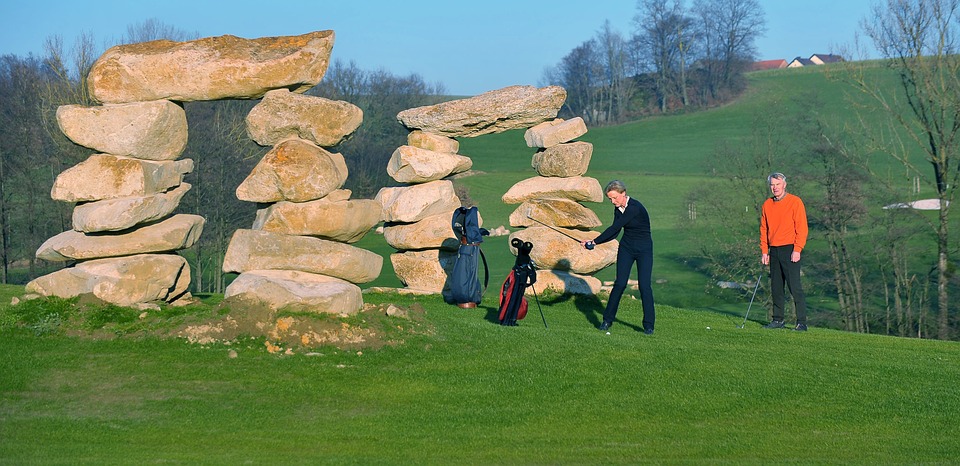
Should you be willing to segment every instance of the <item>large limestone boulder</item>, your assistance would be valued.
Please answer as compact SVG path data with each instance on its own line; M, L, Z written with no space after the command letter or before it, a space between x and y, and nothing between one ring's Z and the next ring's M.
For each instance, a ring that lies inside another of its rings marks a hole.
M548 270L541 269L537 271L537 280L534 286L537 293L542 293L549 290L562 294L587 295L595 295L601 291L602 283L599 279L591 276L572 273L560 270ZM531 286L525 290L525 295L532 295L534 291Z
M566 199L532 199L525 201L510 214L509 221L512 227L528 227L538 225L537 221L556 227L580 229L589 229L601 226L601 221L593 211L576 202Z
M531 164L540 176L549 177L569 177L580 176L586 173L592 157L593 145L587 142L578 141L571 143L558 144L538 152L533 156Z
M182 183L175 188L162 193L146 196L136 196L90 202L79 204L73 209L72 222L74 230L89 233L124 230L139 224L161 219L171 214L178 206L184 194L191 189L191 185L187 183Z
M398 182L415 184L438 180L453 174L459 173L469 170L472 166L472 160L465 156L449 153L432 151L404 144L394 151L387 165L388 175Z
M413 223L385 223L383 231L384 238L388 245L398 250L442 249L458 251L460 244L453 231L451 224L453 211L444 214L434 215ZM482 219L478 214L478 222L482 227Z
M430 216L450 212L460 207L461 203L454 190L452 182L448 180L438 180L411 186L381 188L376 197L377 201L381 204L383 212L383 220L387 222L394 222L413 223Z
M290 270L254 270L240 274L225 290L224 297L242 296L259 301L274 310L283 309L293 311L343 315L355 314L362 308L363 302L361 289L355 284L339 279L322 275Z
M292 236L263 231L239 229L234 234L226 251L223 264L223 271L243 273L254 270L294 270L331 276L359 284L369 282L377 278L381 271L383 258L372 252L342 243L304 236Z
M512 233L509 238L511 242L515 238L519 238L525 242L531 242L534 246L530 254L533 261L542 269L552 269L568 271L579 274L592 274L616 262L617 251L619 244L617 240L612 241L598 245L592 250L588 250L582 247L580 243L553 230L542 226L536 226ZM594 239L599 233L570 229L562 229L563 232L582 241ZM512 252L516 255L516 250L511 247Z
M190 269L185 259L175 254L145 254L125 257L99 259L82 262L73 267L65 268L33 280L26 285L25 290L29 293L66 298L87 294L92 294L104 301L123 306L160 300L170 302L185 294L190 282Z
M51 191L51 197L55 200L70 202L79 202L135 196L147 196L160 193L181 184L184 175L193 170L193 161L189 159L173 161L150 161L127 157L104 154L94 154L84 161L64 171L57 176Z
M549 198L566 199L575 201L602 202L604 198L604 194L599 183L595 178L578 176L565 178L547 177L535 177L522 180L511 187L502 197L502 201L507 204L517 204L528 200Z
M260 103L255 106L246 117L247 132L251 139L263 146L272 146L285 139L294 137L310 141L322 147L332 147L342 142L359 127L363 118L362 109L348 102L331 100L320 97L303 95L291 92L286 89L279 89L267 92Z
M244 201L266 203L282 201L303 202L319 199L340 188L347 178L347 168L342 155L329 152L307 141L299 139L287 139L268 152L236 190L237 198Z
M415 290L421 290L439 294L443 292L447 282L447 278L452 271L457 259L457 252L445 251L436 249L419 251L408 251L392 254L390 258L396 275L406 287Z
M408 134L407 141L408 145L432 151L456 154L459 150L459 141L449 137L430 133L418 130L414 130Z
M85 260L89 259L171 251L189 248L200 238L205 220L199 215L179 214L165 220L121 233L90 235L74 230L69 230L50 238L41 245L36 254L36 258L51 261Z
M402 111L397 116L398 121L410 130L419 129L423 131L450 137L472 137L522 128L527 128L555 118L566 98L566 90L559 86L549 86L539 89L532 86L510 86L505 88L484 93L470 98L450 101L430 106L419 107Z
M318 200L299 203L284 201L273 204L266 208L258 210L253 229L291 235L314 236L329 240L350 243L358 241L368 232L381 221L381 206L376 200L331 200L328 196Z
M524 137L528 147L548 148L558 144L570 141L586 133L587 129L585 123L581 117L577 117L569 120L557 119L539 124L528 129L525 133Z
M191 101L226 99L232 98L257 99L270 90L284 88L302 93L319 83L326 72L334 41L334 31L313 32L297 36L268 37L249 40L229 35L205 38L184 42L161 40L116 46L109 49L93 64L88 76L89 93L102 103L119 103L156 100Z
M165 100L88 107L79 105L69 105L58 107L56 114L59 128L70 140L78 144L107 154L125 156L149 160L173 160L180 156L187 144L187 120L183 108L172 102Z

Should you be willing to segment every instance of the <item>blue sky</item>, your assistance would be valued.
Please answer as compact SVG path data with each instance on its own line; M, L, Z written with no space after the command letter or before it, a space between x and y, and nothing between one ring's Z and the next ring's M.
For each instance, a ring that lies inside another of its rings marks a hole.
M634 0L484 0L480 2L451 0L310 0L294 2L251 0L46 0L40 1L0 0L0 54L41 55L45 38L59 34L68 45L82 33L91 34L100 45L107 46L124 35L128 26L153 18L201 37L230 34L246 38L301 34L317 30L333 29L337 34L332 59L353 60L364 70L385 69L397 75L419 74L429 83L442 83L451 94L472 95L516 84L539 85L545 69L556 65L572 49L595 35L608 19L613 29L629 36L637 6ZM756 42L762 59L807 57L815 53L830 53L852 44L861 20L866 17L874 0L759 0L767 21L767 33Z

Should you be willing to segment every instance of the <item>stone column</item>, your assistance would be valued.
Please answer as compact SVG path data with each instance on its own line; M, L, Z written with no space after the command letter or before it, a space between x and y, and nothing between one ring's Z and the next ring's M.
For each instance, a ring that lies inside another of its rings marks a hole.
M517 237L535 244L530 256L539 268L537 286L541 291L550 287L561 293L582 294L594 294L601 290L601 281L591 275L615 262L618 244L616 240L597 246L593 251L585 250L576 240L592 239L598 235L590 230L601 225L599 218L581 202L602 202L605 196L597 179L583 176L587 172L593 149L592 144L585 142L570 142L586 133L587 129L582 119L578 117L570 120L555 119L529 128L524 135L527 146L539 149L534 155L531 164L539 176L520 181L504 194L503 201L508 204L520 204L510 216L510 226L525 228L512 234L510 239Z
M156 300L169 301L189 299L190 270L185 260L172 252L193 246L203 230L204 219L196 215L171 215L191 185L182 182L184 174L191 172L194 164L190 159L176 160L185 148L187 139L187 122L183 109L172 101L159 100L93 107L70 105L58 108L57 118L61 131L73 142L100 152L61 173L55 181L51 193L52 199L74 203L72 229L50 238L40 246L36 254L42 260L75 264L27 283L26 291L47 296L73 297L82 294L92 294L105 301L122 305L132 305Z
M566 97L566 91L560 87L509 86L472 97L406 110L397 114L398 121L411 131L407 145L396 150L388 165L388 172L394 179L409 185L398 188L383 188L376 198L383 203L386 225L384 231L388 243L399 251L391 256L397 276L409 288L442 294L456 260L459 244L451 228L452 212L461 205L454 192L452 182L443 178L471 169L472 162L468 157L457 155L459 144L454 137L474 137L529 127L554 119ZM484 206L477 206L482 213Z
M383 257L351 245L382 220L381 203L371 200L350 200L351 191L341 189L348 176L344 156L323 149L338 144L355 131L362 121L362 111L352 103L296 94L283 89L267 92L261 102L252 109L246 120L248 135L262 146L273 146L236 190L238 199L261 204L252 228L237 230L231 240L224 259L223 270L241 274L225 289L225 297L241 295L261 301L274 309L287 308L319 313L350 314L358 312L363 304L361 290L356 284L372 281L380 275Z
M177 160L187 142L187 122L179 102L236 98L255 99L276 88L304 92L318 83L325 73L334 39L334 31L318 31L297 36L273 37L249 40L228 35L181 42L162 40L111 47L94 63L88 76L89 93L102 107L63 106L56 113L63 134L78 144L98 152L58 176L51 193L52 199L75 203L72 229L47 240L37 252L37 258L76 264L29 282L27 292L64 298L90 293L110 303L133 306L154 301L187 301L190 271L185 260L174 252L194 245L201 233L204 219L196 215L171 215L190 186L181 180L194 168L191 159Z

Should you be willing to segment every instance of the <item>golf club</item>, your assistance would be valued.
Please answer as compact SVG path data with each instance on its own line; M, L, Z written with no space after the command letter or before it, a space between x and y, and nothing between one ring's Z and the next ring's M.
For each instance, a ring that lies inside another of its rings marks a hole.
M538 220L527 214L526 216L533 221L550 229L579 243L583 240L577 238L558 229L552 226L542 222ZM586 245L586 249L591 250L593 249L595 245L592 241L588 241Z
M742 324L736 328L744 328L746 322L755 297L759 286L760 280L760 276L758 276L756 282L755 288L752 296L746 313Z

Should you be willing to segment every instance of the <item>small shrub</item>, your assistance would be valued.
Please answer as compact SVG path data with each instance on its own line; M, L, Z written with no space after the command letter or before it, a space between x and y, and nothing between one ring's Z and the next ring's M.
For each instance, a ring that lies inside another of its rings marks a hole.
M122 307L111 304L104 304L104 305L90 308L85 312L84 327L90 330L99 330L110 324L123 325L129 324L138 320L141 311L131 308Z

